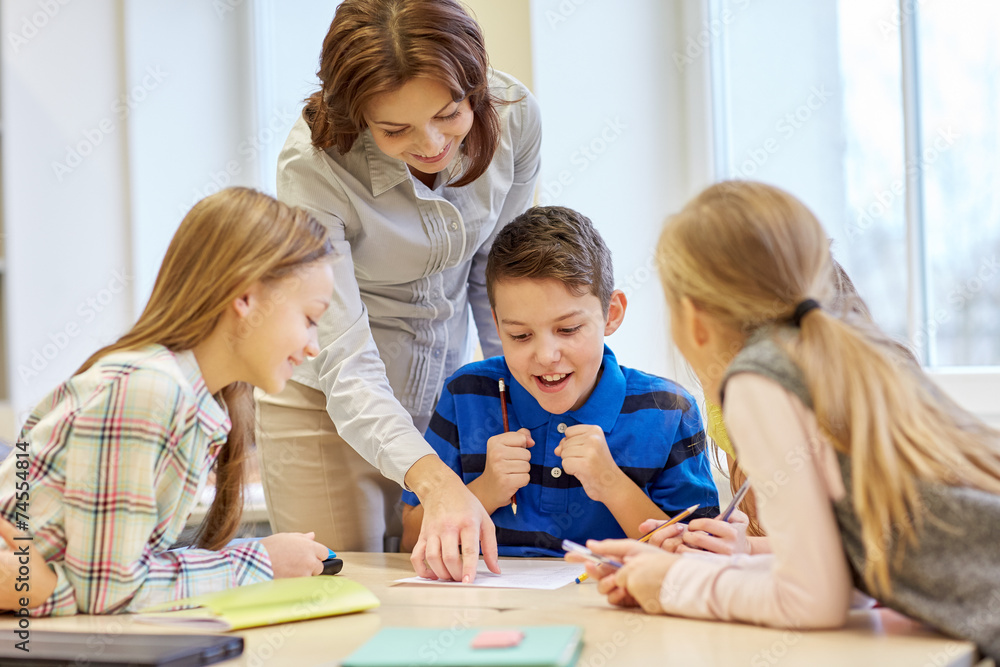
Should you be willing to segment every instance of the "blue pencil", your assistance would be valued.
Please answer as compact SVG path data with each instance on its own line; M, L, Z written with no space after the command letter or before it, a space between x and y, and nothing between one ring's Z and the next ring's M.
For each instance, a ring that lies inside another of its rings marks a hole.
M720 516L719 518L724 521L728 521L733 512L748 492L750 488L750 484L749 480L745 480L733 498L731 502Z

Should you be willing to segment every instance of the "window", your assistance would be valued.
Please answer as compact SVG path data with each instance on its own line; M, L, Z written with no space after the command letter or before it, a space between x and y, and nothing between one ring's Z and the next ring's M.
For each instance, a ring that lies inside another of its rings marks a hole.
M1000 383L1000 159L1000 124L996 116L1000 98L1000 6L990 0L962 0L946 3L887 0L829 0L817 3L752 3L748 0L708 0L705 23L722 27L713 32L711 79L716 177L758 179L787 189L809 204L834 239L834 255L844 264L881 325L896 337L906 340L949 391L968 407L983 403L982 390ZM980 406L985 417L1000 418L999 410Z
M926 291L929 364L936 366L1000 365L1000 158L1000 41L996 40L1000 26L1000 5L989 0L953 0L947 3L922 3L914 8L918 106L921 158L929 163L923 173L923 208L926 256Z
M958 401L995 423L1000 423L1000 410L986 399L1000 384L1000 159L1000 39L1000 5L990 0L960 0L943 4L910 0L829 0L813 3L706 0L703 21L712 28L710 80L715 178L749 178L782 186L806 202L831 234L835 256L846 268L883 328L911 345L938 380Z

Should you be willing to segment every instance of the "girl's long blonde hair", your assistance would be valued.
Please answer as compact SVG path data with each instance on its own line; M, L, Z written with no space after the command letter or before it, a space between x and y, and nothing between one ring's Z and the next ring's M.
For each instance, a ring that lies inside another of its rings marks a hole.
M874 321L866 303L861 298L845 269L835 259L831 259L834 271L834 294L829 311L853 318L861 318L867 325L874 325ZM739 509L747 515L749 523L747 530L747 536L765 536L766 534L759 522L755 496L751 490L739 505ZM728 436L722 417L721 407L711 405L708 410L708 418L710 422L709 435L713 438L725 438L728 443ZM731 493L735 496L746 479L746 475L733 455L728 457L727 463ZM918 363L911 351L903 345L892 341L899 355L905 360L914 364ZM726 447L731 450L731 444Z
M870 591L890 592L888 553L901 560L908 545L916 541L923 513L917 482L925 481L1000 493L1000 434L945 397L905 352L871 322L863 305L839 292L826 234L812 213L794 197L777 188L754 182L730 181L708 187L666 224L658 245L659 268L665 291L671 300L686 297L726 325L746 334L765 326L789 321L797 304L810 297L823 305L802 318L799 335L786 342L776 338L803 372L820 428L837 450L850 456L853 507L860 521L866 560L863 576Z
M84 372L102 357L116 351L137 349L157 343L173 351L190 350L209 336L230 304L256 282L278 280L305 266L328 257L334 251L326 229L304 210L284 204L267 195L248 188L227 188L198 202L183 219L167 250L148 302L136 324L116 342L97 351L76 372ZM219 549L235 535L242 517L244 468L254 429L254 405L251 385L237 381L220 390L233 426L216 462L216 494L211 507L197 534L197 545L202 548Z

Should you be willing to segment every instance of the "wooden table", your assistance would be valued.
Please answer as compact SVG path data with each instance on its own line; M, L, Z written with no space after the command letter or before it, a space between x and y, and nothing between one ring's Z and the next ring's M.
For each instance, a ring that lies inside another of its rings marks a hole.
M344 574L370 588L383 603L378 609L358 614L239 631L246 641L244 656L223 665L310 667L316 665L335 665L384 626L440 627L442 643L457 629L479 626L573 623L584 626L585 648L578 665L589 667L616 665L718 665L842 667L913 665L919 667L969 666L976 664L976 648L970 643L947 638L886 609L852 612L847 627L834 631L782 631L735 623L700 621L647 614L612 607L598 594L594 582L566 586L555 591L392 585L393 581L413 574L406 554L344 553ZM177 632L166 628L136 622L133 616L80 616L64 618L32 619L30 629L81 632L81 664L96 660L105 646L121 633ZM0 619L0 630L12 627L17 623L10 617Z

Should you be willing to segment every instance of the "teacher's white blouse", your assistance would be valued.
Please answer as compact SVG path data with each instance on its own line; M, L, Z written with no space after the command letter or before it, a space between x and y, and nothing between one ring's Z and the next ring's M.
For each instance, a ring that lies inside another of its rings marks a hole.
M463 167L459 159L439 175L432 190L411 175L404 162L384 155L366 129L343 156L334 148L319 151L312 145L310 129L302 117L295 123L279 157L277 184L279 200L307 209L331 230L336 249L334 301L319 324L320 355L299 367L292 379L325 392L328 411L341 436L385 475L401 484L406 471L416 460L434 451L420 436L432 413L444 379L472 358L475 345L471 326L474 321L486 357L501 353L485 290L484 272L487 255L496 231L531 205L540 162L541 117L535 99L523 85L506 73L491 71L490 86L494 96L513 103L497 107L501 123L500 143L490 168L473 183L456 189L443 184L456 179Z

